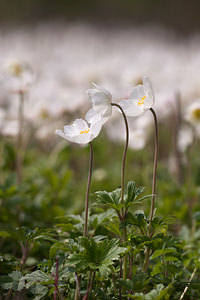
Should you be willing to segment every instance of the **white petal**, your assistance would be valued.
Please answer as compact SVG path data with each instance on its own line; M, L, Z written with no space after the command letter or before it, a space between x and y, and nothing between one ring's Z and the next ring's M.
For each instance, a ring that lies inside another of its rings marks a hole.
M110 92L104 88L98 85L93 82L92 83L96 89L100 91L106 95L110 100L111 101L112 100L112 96Z
M138 102L144 95L145 97L145 93L143 85L136 85L138 86L134 87L131 93L131 99L136 99Z
M78 130L87 130L88 128L88 126L86 122L82 119L76 119L73 123L72 125Z
M103 123L103 119L101 117L101 119L91 125L91 135L92 139L93 139L98 136L102 127Z
M72 125L68 125L64 126L64 134L66 134L70 136L73 136L77 134L77 129L71 124Z
M119 104L122 108L127 116L138 116L144 112L143 105L137 105L135 100L130 99L128 100L124 99L126 100L121 100Z
M90 124L94 122L95 122L95 121L97 117L98 115L99 117L99 113L92 108L87 112L87 113L85 117L86 121Z
M68 135L64 134L65 133L61 130L56 130L55 133L61 137L69 141L71 141L71 139Z
M144 103L144 109L147 110L151 108L154 104L155 98L154 92L151 85L149 78L146 76L143 77L143 82L145 94L146 97Z

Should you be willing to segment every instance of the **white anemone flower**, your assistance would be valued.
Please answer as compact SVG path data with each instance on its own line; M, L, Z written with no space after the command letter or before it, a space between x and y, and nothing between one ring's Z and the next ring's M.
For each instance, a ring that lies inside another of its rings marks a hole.
M185 117L188 122L193 125L200 125L200 99L196 101L191 104L188 108L186 113L186 117Z
M15 92L22 91L20 90L25 91L29 88L32 83L34 79L34 73L30 65L24 62L17 59L11 59L5 63L3 67L4 71L4 77L6 85L8 88Z
M194 141L194 131L192 127L187 125L185 125L181 127L179 131L178 138L177 142L178 148L181 152L185 152L189 146L191 146Z
M147 76L143 77L143 84L140 84L133 88L130 98L131 99L125 99L120 101L120 105L124 111L127 116L138 116L144 112L145 111L150 109L154 104L155 98L153 89L149 80Z
M68 125L64 126L64 131L60 130L56 130L56 134L69 141L80 144L86 144L90 142L99 135L100 131L102 127L102 118L101 114L96 114L96 117L94 121L88 126L87 122L82 119L77 119L70 125Z
M109 91L108 91L102 87L99 86L94 83L91 84L93 84L95 88L87 90L87 93L91 102L92 102L92 107L87 113L85 117L89 124L90 123L91 124L96 119L96 115L100 113L102 116L103 120L103 124L108 120L112 113L112 105L111 107L112 100L112 96Z

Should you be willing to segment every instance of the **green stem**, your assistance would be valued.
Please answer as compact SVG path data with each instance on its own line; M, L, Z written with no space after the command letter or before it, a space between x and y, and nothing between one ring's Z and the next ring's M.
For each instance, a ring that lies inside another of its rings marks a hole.
M122 161L121 178L121 195L122 211L122 215L124 218L124 187L125 169L125 165L127 152L128 148L129 136L128 122L125 114L121 106L115 103L110 104L119 108L123 116L125 124L126 130L126 140L123 155Z
M89 172L87 186L86 192L85 207L85 219L84 228L84 232L83 236L87 237L88 235L88 216L89 200L89 196L91 180L92 175L93 159L93 147L92 142L89 142L90 148L90 155L89 168Z
M125 168L126 158L128 147L129 137L129 133L128 122L125 114L121 106L115 103L110 104L119 108L123 116L124 121L126 130L126 140L123 155L122 160L121 179L121 198L122 208L121 213L123 221L125 221L126 214L124 208L124 190L125 172ZM125 255L124 258L124 265L123 274L123 278L125 281L127 274L127 255ZM125 243L127 239L127 237L126 226L123 231L123 239Z
M158 153L158 126L157 117L155 112L151 107L150 111L152 112L154 118L155 134L155 149L154 158L153 175L152 192L151 210L150 213L149 230L149 236L151 233L151 223L153 218L155 202L156 186L157 171Z
M153 173L152 192L151 208L150 212L149 229L149 234L150 238L152 236L151 231L151 223L153 219L154 213L155 202L156 186L157 171L158 153L158 126L157 117L155 112L151 107L150 111L152 112L154 118L155 136L155 149L154 158ZM146 252L144 265L143 268L144 272L147 272L148 267L150 258L150 249L148 248Z
M24 107L24 92L20 90L19 95L20 99L19 100L18 119L18 123L19 129L17 139L17 143L16 164L17 178L17 182L19 185L22 181L22 153L23 149L22 148L23 134L24 116L24 111L23 113Z
M80 299L80 279L81 279L79 275L78 276L77 272L75 272L76 284L75 298L73 299L77 300Z

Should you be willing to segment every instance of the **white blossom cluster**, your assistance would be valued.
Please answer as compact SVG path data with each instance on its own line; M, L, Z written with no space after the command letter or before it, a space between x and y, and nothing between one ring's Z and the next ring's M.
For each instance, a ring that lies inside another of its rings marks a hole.
M62 115L69 116L79 111L83 113L87 112L89 105L85 92L89 87L92 81L112 92L113 99L118 102L122 99L130 98L132 88L140 82L145 73L149 76L154 87L156 98L155 109L161 118L173 111L176 92L180 93L184 112L188 117L187 108L195 99L200 98L200 86L197 74L200 67L200 37L196 36L179 39L173 34L157 28L117 28L109 29L93 28L87 25L81 24L64 25L58 24L45 24L32 28L24 28L8 29L0 32L0 129L3 134L17 134L17 124L16 124L18 104L18 96L16 92L23 88L27 94L24 114L27 121L38 125L37 135L42 138L51 133L53 134L59 123L48 122L48 118L55 120L60 120ZM130 123L131 133L138 142L130 146L137 149L144 147L146 137L151 120L147 112L139 118L135 118ZM105 127L110 138L121 140L124 136L118 134L121 125L120 117L114 113L110 122L106 123ZM192 114L194 124L194 116L198 117L198 113Z

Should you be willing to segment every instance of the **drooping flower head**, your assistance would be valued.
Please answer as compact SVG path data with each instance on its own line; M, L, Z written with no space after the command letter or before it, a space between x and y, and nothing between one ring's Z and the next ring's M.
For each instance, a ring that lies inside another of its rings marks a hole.
M102 127L102 117L100 114L96 114L96 117L90 125L89 127L87 123L87 122L82 119L77 119L70 125L68 125L64 126L64 131L60 130L56 130L56 134L69 141L80 144L86 144L90 142L99 135L100 131Z
M196 101L191 104L188 108L186 114L186 120L190 123L195 126L196 125L200 125L200 99Z
M155 98L153 89L149 80L147 76L143 77L143 84L140 84L133 88L132 92L131 93L130 99L125 99L120 101L120 105L124 111L127 116L138 116L144 112L145 111L150 109L154 104Z
M92 104L92 108L88 111L85 117L89 124L90 123L91 124L94 120L96 118L96 114L101 114L103 119L103 124L108 120L112 113L112 108L111 104L112 100L112 96L109 91L108 91L102 87L99 86L94 83L93 84L95 88L87 90L87 93L90 100Z

